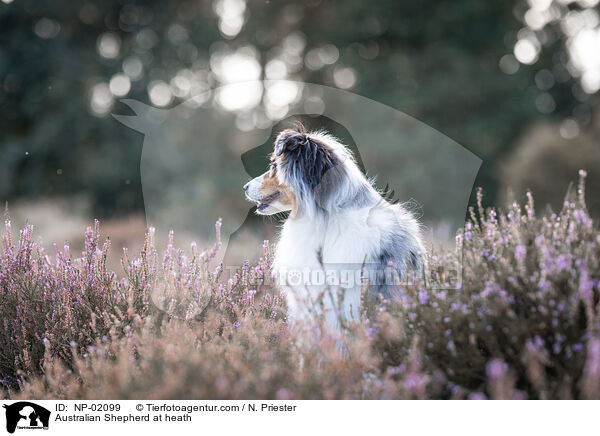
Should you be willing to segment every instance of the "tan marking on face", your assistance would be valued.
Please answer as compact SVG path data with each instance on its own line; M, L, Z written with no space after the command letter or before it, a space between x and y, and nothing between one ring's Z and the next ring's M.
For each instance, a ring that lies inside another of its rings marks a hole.
M292 209L291 214L292 218L295 218L297 214L297 207L296 198L292 191L287 186L280 184L277 178L268 171L264 176L263 183L259 190L262 196L266 197L280 191L281 195L277 200L285 206L291 206Z
M259 190L261 194L265 197L273 194L281 190L279 182L276 177L272 174L272 170L264 174L263 182Z
M297 206L296 198L293 192L286 186L280 184L281 188L282 195L280 198L280 202L285 205L291 207L291 217L296 219L298 209Z
M281 165L284 157L285 157L286 152L285 151L280 154L281 155L276 156L274 152L270 154L270 162L274 163L278 165Z

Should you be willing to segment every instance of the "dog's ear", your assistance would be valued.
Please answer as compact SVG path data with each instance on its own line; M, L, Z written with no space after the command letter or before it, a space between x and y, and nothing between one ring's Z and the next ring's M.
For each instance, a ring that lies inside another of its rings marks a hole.
M332 173L326 179L325 176L328 172L339 164L338 160L330 149L320 142L306 135L297 133L286 139L283 146L286 153L285 159L289 166L289 172L297 175L300 179L298 182L310 187L316 195L319 186L323 183L328 183L331 179Z
M275 147L274 151L276 156L280 156L287 151L294 151L303 144L305 144L308 142L308 138L303 134L294 131L288 130L283 130L278 136L275 142Z

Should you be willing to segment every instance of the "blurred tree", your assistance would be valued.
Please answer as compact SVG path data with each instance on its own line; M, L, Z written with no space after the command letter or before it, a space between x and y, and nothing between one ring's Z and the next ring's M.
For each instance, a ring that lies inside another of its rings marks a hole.
M108 115L119 110L115 101L125 96L160 106L175 105L202 90L253 72L253 63L239 64L219 73L217 58L227 51L240 50L257 60L262 77L284 77L345 88L385 103L422 120L479 155L485 161L477 182L492 194L497 188L497 161L506 154L525 127L541 119L572 117L582 123L595 106L593 74L583 90L577 75L582 75L566 50L574 35L562 22L569 18L597 29L597 1L521 2L464 0L458 1L380 0L366 4L359 0L275 2L259 0L172 1L86 0L2 0L0 14L0 198L83 193L91 194L96 214L105 215L142 209L139 169L140 135L120 125ZM552 17L541 29L530 11L553 10ZM584 17L573 18L572 11L588 11Z

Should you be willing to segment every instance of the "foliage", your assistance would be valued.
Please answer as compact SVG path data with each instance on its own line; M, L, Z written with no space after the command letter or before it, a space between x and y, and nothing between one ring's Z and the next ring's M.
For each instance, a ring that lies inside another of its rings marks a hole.
M571 139L560 138L558 126L550 125L541 125L533 127L519 142L515 149L501 166L501 197L513 196L519 200L524 199L527 191L531 191L538 204L547 205L558 211L562 206L562 198L558 196L572 180L572 176L578 169L584 169L589 175L586 179L587 192L592 194L600 191L600 149L597 145L597 138L600 131L600 116L595 123L596 131L590 129ZM596 195L589 195L586 199L586 205L591 216L596 217L600 214L600 198Z
M270 263L269 245L265 244L265 255L256 266L245 265L227 280L221 266L209 267L219 245L200 254L193 243L188 254L170 244L161 259L153 246L153 232L149 230L144 248L133 261L123 256L124 277L119 278L105 266L109 241L101 245L98 223L87 231L85 249L80 257L74 258L67 247L57 248L53 260L32 239L31 227L25 228L15 243L6 232L0 259L0 373L6 396L13 398L482 398L600 398L600 233L584 208L583 175L577 194L568 195L561 213L536 218L531 195L524 209L514 204L505 212L477 209L457 238L463 254L463 282L459 290L430 290L422 282L407 285L399 301L365 301L363 322L348 325L343 339L326 333L318 317L315 325L287 325L284 304L278 293L267 286Z
M526 9L526 1L435 1L379 1L368 5L358 1L310 2L231 2L243 5L243 26L238 34L227 37L218 31L217 1L136 2L111 0L17 0L0 6L0 129L3 133L0 143L0 201L22 197L90 195L97 216L141 210L143 205L138 166L140 157L141 136L120 125L107 114L124 110L115 103L102 114L94 113L90 105L96 84L108 87L111 78L128 71L127 62L134 60L143 64L139 78L134 73L127 97L147 102L149 86L157 80L167 84L182 70L209 77L208 86L216 85L210 56L224 47L233 50L246 46L257 52L262 69L273 58L300 63L287 63L290 79L336 86L335 71L350 67L358 78L351 90L406 112L451 137L485 160L478 182L493 200L495 193L497 160L511 148L515 139L525 127L544 116L533 104L544 91L533 86L538 68L556 72L556 85L549 91L557 109L550 117L569 117L574 110L588 119L595 102L579 90L575 99L570 91L576 81L566 69L565 36L560 31L560 19L538 32L538 39L547 42L536 67L523 66L509 76L499 68L500 59L510 54L523 26L519 21ZM310 51L333 46L337 61L318 67L304 65ZM103 36L118 42L116 52L103 56L99 49ZM299 55L289 50L291 40L301 41ZM560 6L566 10L581 8L579 1ZM216 164L212 179L223 177ZM374 136L372 144L386 143ZM178 104L183 98L175 98L172 104Z

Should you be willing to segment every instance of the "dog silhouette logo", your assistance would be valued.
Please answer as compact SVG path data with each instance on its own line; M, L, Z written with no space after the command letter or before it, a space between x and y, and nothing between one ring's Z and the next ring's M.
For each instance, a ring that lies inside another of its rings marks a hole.
M9 433L14 433L16 429L48 429L51 412L43 407L31 402L22 401L22 402L13 403L12 405L4 405L6 417L6 428Z
M382 183L402 201L418 205L418 217L428 231L425 237L429 245L435 236L450 247L455 244L453 232L464 224L471 192L482 160L455 141L422 122L389 106L350 92L321 85L284 80L265 80L228 84L205 90L171 108L158 108L130 99L120 100L128 108L126 114L112 114L116 120L143 135L140 159L140 174L147 227L155 229L159 235L171 231L182 240L207 241L214 239L216 221L220 240L211 256L213 266L224 264L223 279L233 278L240 266L257 262L264 254L263 241L277 238L279 217L268 219L256 214L256 206L251 206L242 191L242 186L266 171L276 136L293 122L299 121L311 130L327 130L348 147L360 169L379 190L383 189ZM296 90L297 98L282 111L269 111L274 102L270 99L257 100L252 108L234 109L223 103L225 99L241 99L240 88L264 90L267 94L276 89ZM187 318L200 314L207 305L209 296L169 307L168 287L154 287L150 298L158 309ZM369 214L367 225L377 233L376 220L388 213L382 203ZM326 176L316 188L325 192L336 181ZM459 284L462 256L457 256L456 269ZM313 111L312 101L322 102L321 109Z
M270 230L254 226L246 232L241 228L256 215L240 190L250 179L264 173L275 136L292 120L304 122L311 130L324 129L354 143L353 156L360 154L361 163L370 179L374 177L390 187L402 201L410 199L422 206L423 223L446 223L454 228L462 226L476 175L482 162L480 158L448 137L422 122L389 106L350 92L321 85L284 80L263 80L223 85L203 92L169 109L158 108L130 99L121 100L130 114L112 114L115 119L126 126L143 134L140 162L140 173L147 225L164 234L172 230L183 238L188 234L192 240L211 240L214 236L214 223L222 217L220 232L222 247L214 259L214 263L238 264L261 255L260 244L253 244L259 251L248 256L235 256L245 250L241 241L271 239ZM241 85L266 90L282 87L298 90L299 100L288 108L285 114L264 115L266 109L256 106L251 128L238 128L236 124L248 114L222 107L221 96L236 96ZM305 108L305 102L317 97L325 109L316 114ZM234 232L240 242L234 251L228 249Z

